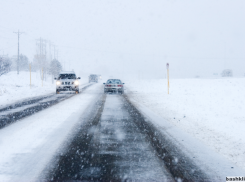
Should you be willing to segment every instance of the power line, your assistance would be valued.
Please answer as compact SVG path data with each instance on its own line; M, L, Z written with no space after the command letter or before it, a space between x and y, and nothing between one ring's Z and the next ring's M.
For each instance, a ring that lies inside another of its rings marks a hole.
M18 34L18 54L17 67L17 74L19 74L19 39L20 35L24 33L25 32L20 32L18 29L18 32L12 32Z
M2 28L10 30L12 29L5 27L1 25L0 24L0 28Z

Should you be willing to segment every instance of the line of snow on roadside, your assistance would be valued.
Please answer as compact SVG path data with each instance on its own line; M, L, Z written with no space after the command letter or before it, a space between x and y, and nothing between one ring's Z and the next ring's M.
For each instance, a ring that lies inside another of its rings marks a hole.
M0 149L1 153L0 158L0 181L33 181L38 176L45 166L51 159L55 152L66 138L68 134L79 120L81 115L92 101L96 98L101 91L100 89L101 85L96 84L86 89L83 93L71 98L31 116L19 121L0 130Z
M13 71L6 74L0 76L0 107L9 104L16 102L20 100L27 99L33 97L34 97L55 93L56 88L55 83L55 81L52 82L52 77L48 74L47 77L43 82L43 87L42 85L42 81L40 78L39 72L32 72L32 76L31 81L32 84L30 88L30 72L24 71L19 73L19 75L18 76L16 72ZM88 78L81 78L81 80L79 80L80 85L84 84L88 82Z

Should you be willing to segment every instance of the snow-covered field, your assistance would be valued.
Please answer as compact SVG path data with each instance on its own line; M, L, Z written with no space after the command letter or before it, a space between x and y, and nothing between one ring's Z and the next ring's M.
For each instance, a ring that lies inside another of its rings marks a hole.
M27 72L21 71L18 76L16 71L13 71L1 76L0 77L0 107L7 105L5 104L10 104L14 102L33 97L55 93L55 79L52 84L52 78L51 76L47 76L46 80L43 81L43 87L42 85L42 81L39 72L32 72L31 77L31 88L30 85L30 72ZM80 84L87 83L89 79L85 78L81 78L80 83Z
M218 79L174 79L170 80L170 95L167 94L167 79L153 80L125 80L128 95L139 104L150 109L154 113L183 131L189 134L214 150L243 169L245 169L245 134L244 130L245 126L245 78L222 78ZM164 123L158 122L158 124L164 126Z

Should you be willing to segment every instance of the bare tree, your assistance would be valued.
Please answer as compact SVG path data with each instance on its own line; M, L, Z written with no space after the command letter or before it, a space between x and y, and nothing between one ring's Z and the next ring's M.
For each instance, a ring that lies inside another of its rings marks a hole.
M7 73L11 70L12 61L11 61L9 57L4 56L0 56L0 75Z
M49 67L49 74L53 75L52 76L52 83L54 78L55 77L59 75L59 74L62 70L62 66L60 62L56 59L53 59L50 64Z
M231 69L226 69L222 71L221 76L224 77L232 77L233 75L233 73Z

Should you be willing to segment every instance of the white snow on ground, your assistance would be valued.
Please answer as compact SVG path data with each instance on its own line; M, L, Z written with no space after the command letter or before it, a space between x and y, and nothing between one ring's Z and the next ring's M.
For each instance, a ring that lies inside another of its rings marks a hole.
M244 130L245 126L245 78L222 78L218 79L170 79L170 95L167 94L167 79L151 80L125 80L127 92L132 100L136 103L151 110L155 114L163 118L162 121L158 120L158 125L164 127L167 122L184 132L197 139L202 143L214 150L244 170L245 168L245 134Z
M39 72L32 72L31 79L31 81L32 85L30 89L30 72L20 71L18 76L16 71L13 71L8 73L1 76L0 77L0 107L7 105L5 104L10 104L21 100L33 97L55 93L55 79L52 84L52 78L51 76L47 76L46 80L43 81L43 87L42 85L42 81ZM88 82L88 78L81 78L81 80L79 80L80 84L83 84Z
M81 122L80 117L86 111L87 107L97 99L99 93L102 91L101 84L95 84L85 90L84 92L51 107L26 118L16 122L2 129L0 133L0 181L36 181L40 173L52 158L56 151L61 145L77 123Z

